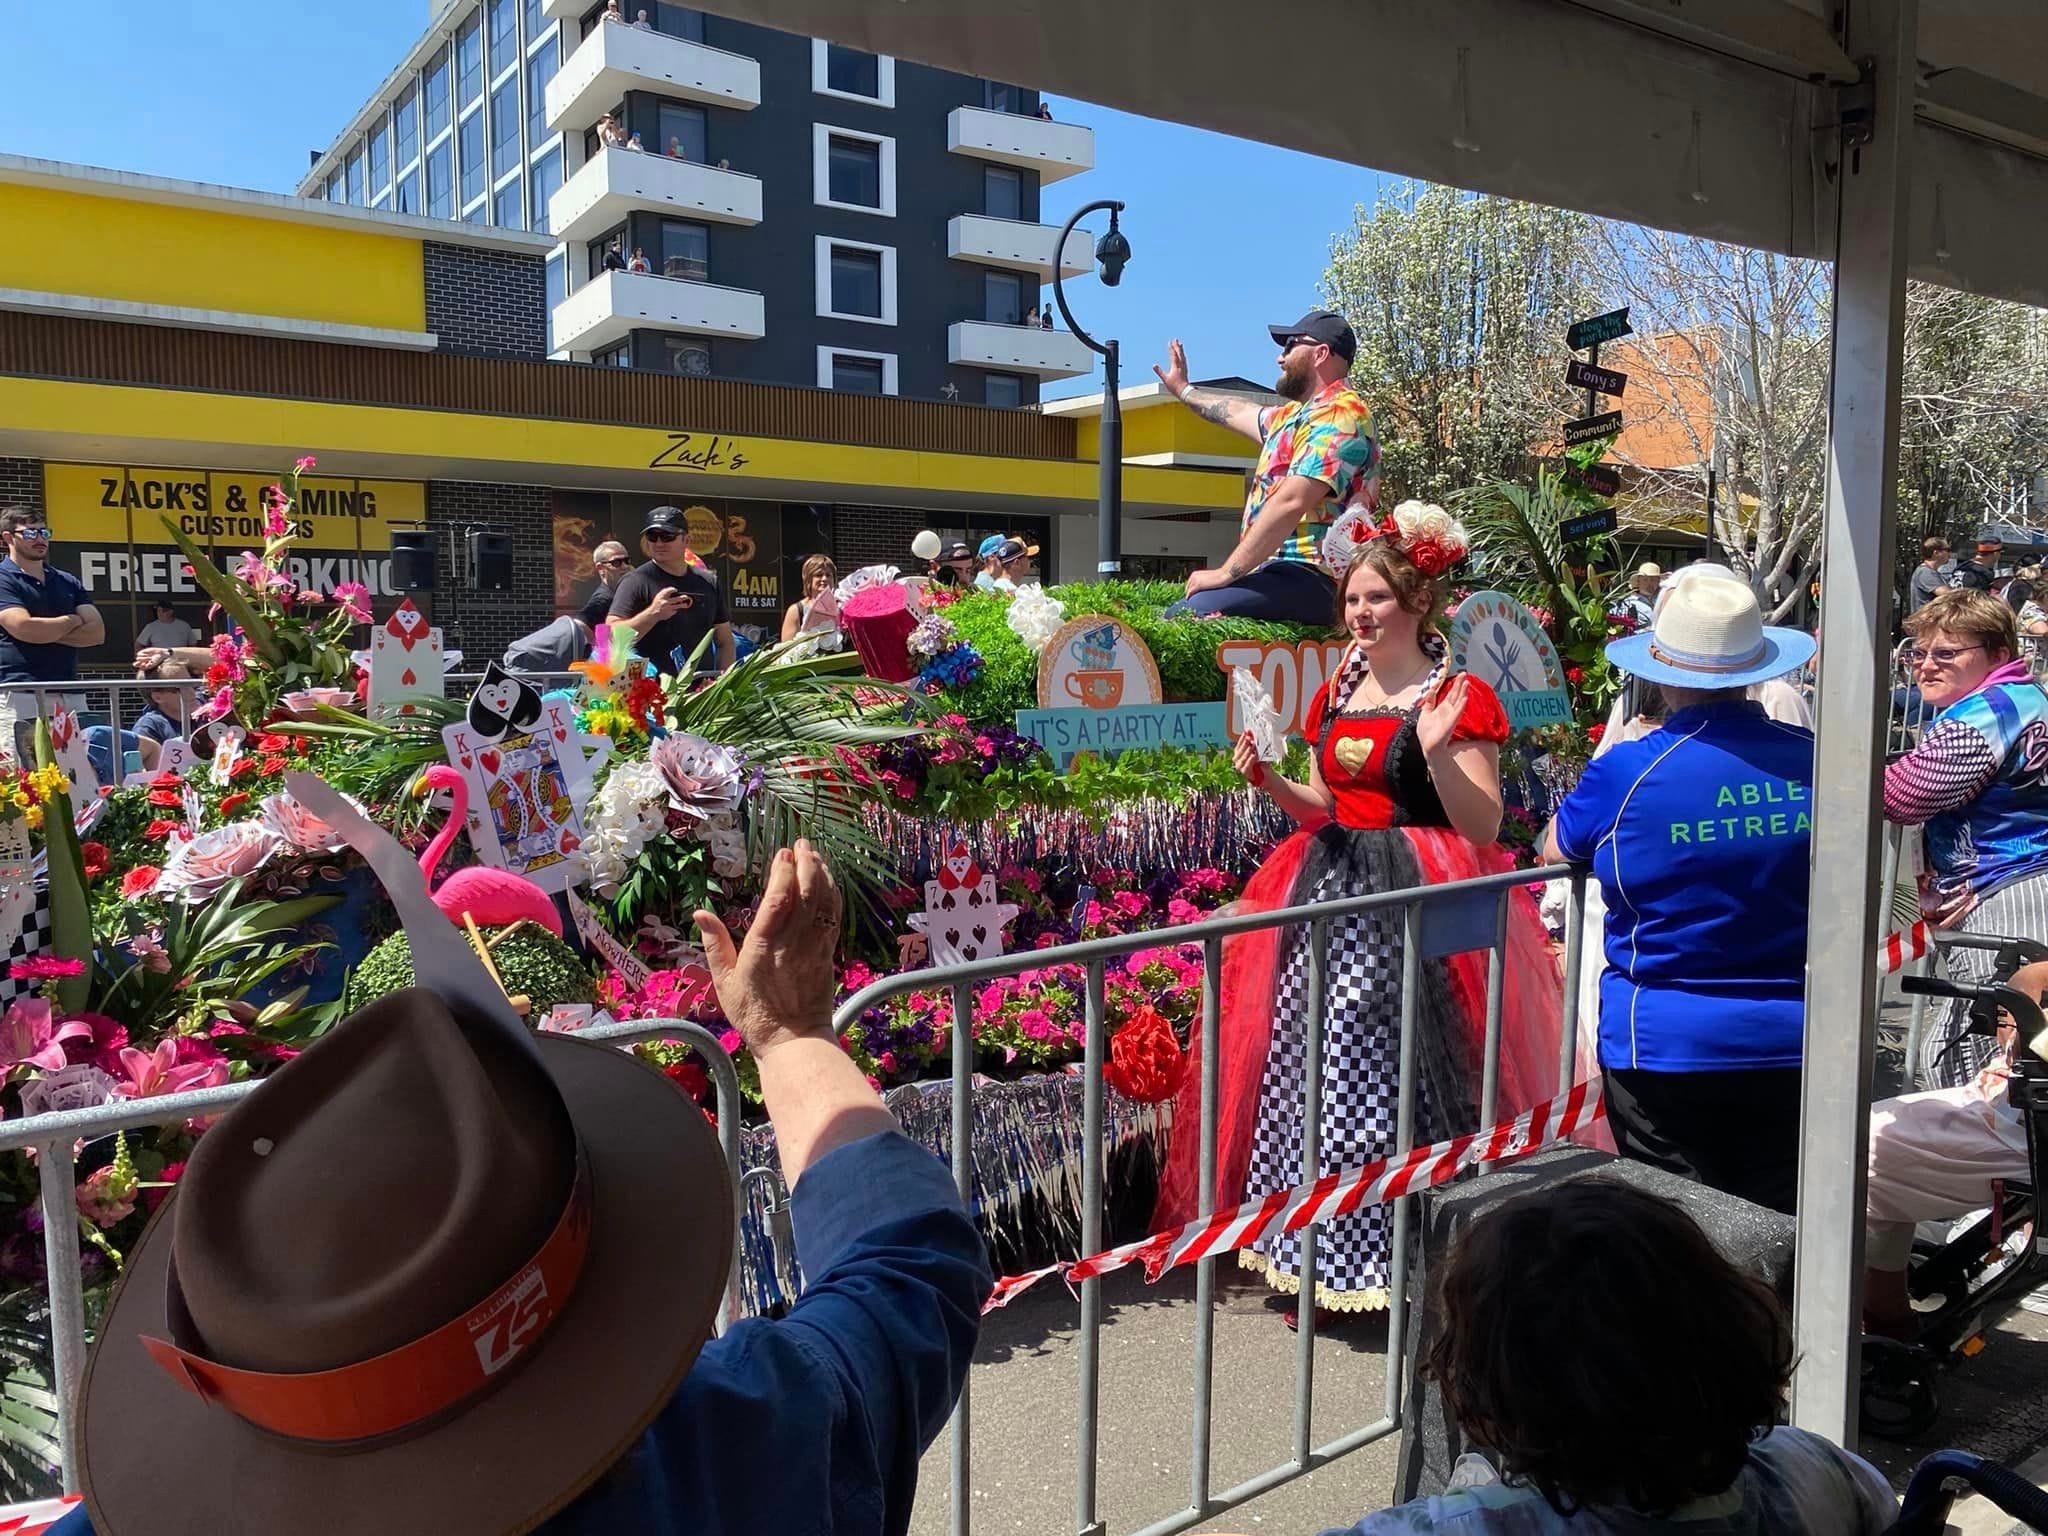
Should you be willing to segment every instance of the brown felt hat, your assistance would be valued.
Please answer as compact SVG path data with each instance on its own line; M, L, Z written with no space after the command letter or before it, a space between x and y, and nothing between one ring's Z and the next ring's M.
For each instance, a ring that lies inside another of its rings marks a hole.
M200 1141L181 1181L131 1253L88 1364L80 1405L84 1498L100 1536L244 1536L313 1529L335 1536L427 1529L510 1536L532 1530L604 1475L670 1399L708 1337L732 1262L733 1194L721 1154L700 1110L660 1073L617 1048L523 1029L488 984L472 989L451 924L425 932L425 884L395 890L392 862L373 858L413 938L423 987L390 995L351 1016L222 1118ZM326 797L292 775L293 794L356 842Z

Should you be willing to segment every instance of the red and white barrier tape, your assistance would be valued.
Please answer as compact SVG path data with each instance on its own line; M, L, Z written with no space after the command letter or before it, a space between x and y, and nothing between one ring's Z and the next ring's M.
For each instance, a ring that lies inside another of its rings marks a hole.
M1173 1268L1247 1247L1273 1232L1294 1232L1310 1224L1346 1217L1364 1207L1447 1182L1465 1168L1508 1162L1557 1142L1605 1117L1598 1081L1587 1080L1516 1118L1483 1131L1418 1148L1398 1159L1382 1159L1351 1170L1329 1174L1299 1186L1085 1258L998 1280L983 1310L1000 1309L1049 1274L1063 1273L1070 1283L1104 1275L1135 1262L1143 1265L1149 1283Z
M1905 929L1891 934L1881 941L1878 953L1878 972L1880 976L1889 976L1901 970L1906 964L1927 954L1932 947L1931 926L1924 918Z
M77 1496L0 1507L0 1536L37 1536L47 1531L72 1510L78 1502Z

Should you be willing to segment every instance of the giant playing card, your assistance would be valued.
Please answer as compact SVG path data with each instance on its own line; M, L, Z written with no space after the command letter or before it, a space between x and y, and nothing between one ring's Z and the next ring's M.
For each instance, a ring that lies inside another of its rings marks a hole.
M467 831L480 862L517 873L548 891L559 891L580 880L584 869L578 855L584 835L579 809L603 753L592 753L575 726L573 705L565 698L546 698L493 663L472 698L465 719L442 730L450 762L465 778Z
M386 622L372 632L369 659L369 712L372 717L413 714L420 699L439 699L444 693L445 657L441 630L431 627L425 617L407 597Z
M1006 928L1020 910L1015 905L998 902L994 878L984 874L965 846L957 842L950 845L936 879L925 882L926 911L908 915L908 924L927 938L932 964L941 966L1003 954L1007 944Z

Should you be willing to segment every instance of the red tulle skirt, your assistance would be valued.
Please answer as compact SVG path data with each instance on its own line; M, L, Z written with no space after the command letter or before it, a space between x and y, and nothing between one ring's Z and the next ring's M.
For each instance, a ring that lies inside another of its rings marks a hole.
M1276 926L1225 940L1222 967L1216 1180L1212 1210L1235 1208L1244 1198L1260 1092L1272 1038L1276 992L1288 930ZM1508 1120L1559 1090L1561 1003L1560 968L1531 894L1518 888L1510 894L1497 1103L1497 1116ZM1172 1133L1152 1229L1179 1226L1199 1215L1201 1053L1210 1047L1197 1020L1190 1044L1188 1069L1175 1103ZM1425 883L1440 884L1511 870L1511 858L1499 848L1479 849L1449 828L1399 828L1411 845ZM1297 885L1316 831L1304 829L1283 840L1247 885L1238 912L1271 912L1298 903ZM1458 1028L1469 1031L1464 1053L1473 1063L1483 1060L1487 952L1482 949L1423 963L1443 966Z

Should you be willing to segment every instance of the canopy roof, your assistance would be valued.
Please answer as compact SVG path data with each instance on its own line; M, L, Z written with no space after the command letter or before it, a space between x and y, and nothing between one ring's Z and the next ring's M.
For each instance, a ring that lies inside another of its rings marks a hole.
M1855 108L1857 68L1829 28L1835 0L1295 0L1276 31L1237 0L1007 0L1000 8L949 0L712 0L710 8L801 33L1406 175L1802 256L1834 253L1837 113ZM1911 275L1990 295L2048 305L2048 7L2031 0L1921 0L1912 183ZM1257 68L1246 68L1253 40L1266 44Z

